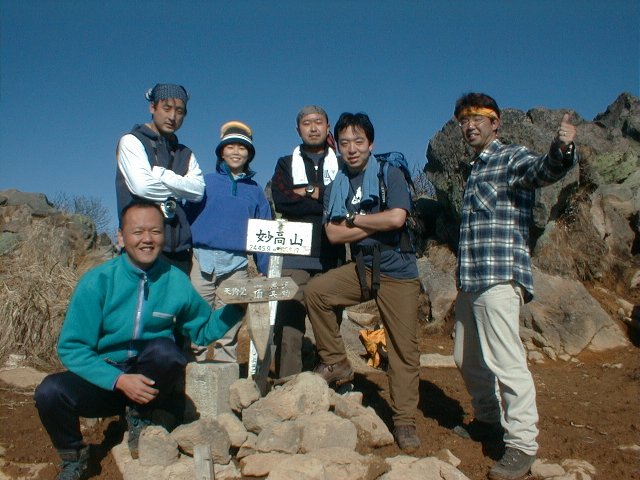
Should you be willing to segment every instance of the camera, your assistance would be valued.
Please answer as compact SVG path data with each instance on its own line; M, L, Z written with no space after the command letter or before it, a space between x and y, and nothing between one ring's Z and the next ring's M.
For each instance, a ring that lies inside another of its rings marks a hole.
M161 209L165 218L170 220L174 218L177 206L177 202L175 198L171 197L166 200L160 204Z

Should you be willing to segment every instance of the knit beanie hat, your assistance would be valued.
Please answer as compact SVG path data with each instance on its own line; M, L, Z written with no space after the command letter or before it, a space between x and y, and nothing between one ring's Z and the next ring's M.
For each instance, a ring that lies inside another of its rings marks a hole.
M249 154L248 158L248 162L251 162L255 155L255 149L252 140L252 129L247 125L239 121L230 121L222 125L220 135L221 139L215 151L216 155L220 160L222 151L225 145L236 143L244 145L248 150Z
M149 102L156 102L167 99L179 99L183 101L186 106L189 99L189 95L184 87L176 84L157 84L152 88L151 88L146 92L145 97Z

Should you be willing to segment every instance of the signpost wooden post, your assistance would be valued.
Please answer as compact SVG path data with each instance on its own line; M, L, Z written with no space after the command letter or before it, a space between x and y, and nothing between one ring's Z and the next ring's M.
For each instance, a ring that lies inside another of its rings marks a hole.
M248 303L248 319L247 324L250 337L256 349L258 360L262 363L267 355L268 347L270 346L269 337L271 327L269 305L273 302L292 299L299 288L290 277L255 277L257 278L239 280L229 279L222 282L218 290L218 295L223 302L228 304L239 303Z
M248 303L247 327L252 341L252 351L249 361L249 373L260 387L259 379L266 379L271 361L273 337L273 328L278 301L292 299L299 288L290 277L282 277L282 254L301 255L311 255L312 223L292 222L281 219L272 221L256 219L249 219L246 248L247 252L257 252L270 254L268 278L260 277L241 281L225 280L220 285L218 293L224 303Z
M194 453L195 475L196 480L215 480L214 466L210 446L207 444L197 444L194 448Z

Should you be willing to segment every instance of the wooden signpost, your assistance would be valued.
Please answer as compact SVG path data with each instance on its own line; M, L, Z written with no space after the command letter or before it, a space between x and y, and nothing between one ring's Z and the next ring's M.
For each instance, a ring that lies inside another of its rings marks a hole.
M257 278L238 280L230 279L223 281L217 291L218 295L223 302L228 304L239 303L249 303L247 325L249 335L256 350L258 361L263 362L270 344L270 336L271 325L269 311L269 303L292 299L299 288L290 277L255 277Z
M260 277L247 280L226 280L221 283L217 292L224 303L248 303L247 327L253 344L249 362L249 373L260 387L260 379L266 379L271 361L273 337L273 328L278 301L292 299L299 288L290 277L282 277L282 254L299 255L311 255L312 223L292 222L280 219L271 221L255 219L249 219L248 224L246 251L251 252L266 253L270 254L268 278Z

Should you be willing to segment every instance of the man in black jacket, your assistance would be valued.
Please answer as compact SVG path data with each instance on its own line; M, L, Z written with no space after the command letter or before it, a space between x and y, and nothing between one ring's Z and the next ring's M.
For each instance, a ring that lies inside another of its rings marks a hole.
M318 106L303 106L296 118L297 130L303 144L296 147L291 155L281 157L278 161L271 182L272 196L276 211L281 217L291 221L313 223L311 256L288 255L283 258L283 269L282 276L291 276L300 288L295 298L289 301L279 302L275 323L276 367L277 374L280 378L299 373L302 369L302 343L305 330L306 311L303 301L303 293L304 287L312 277L344 263L345 255L344 245L333 245L329 243L323 228L323 198L325 189L333 180L339 169L339 161L331 144L330 125L325 110ZM337 311L335 315L341 315L342 311Z

